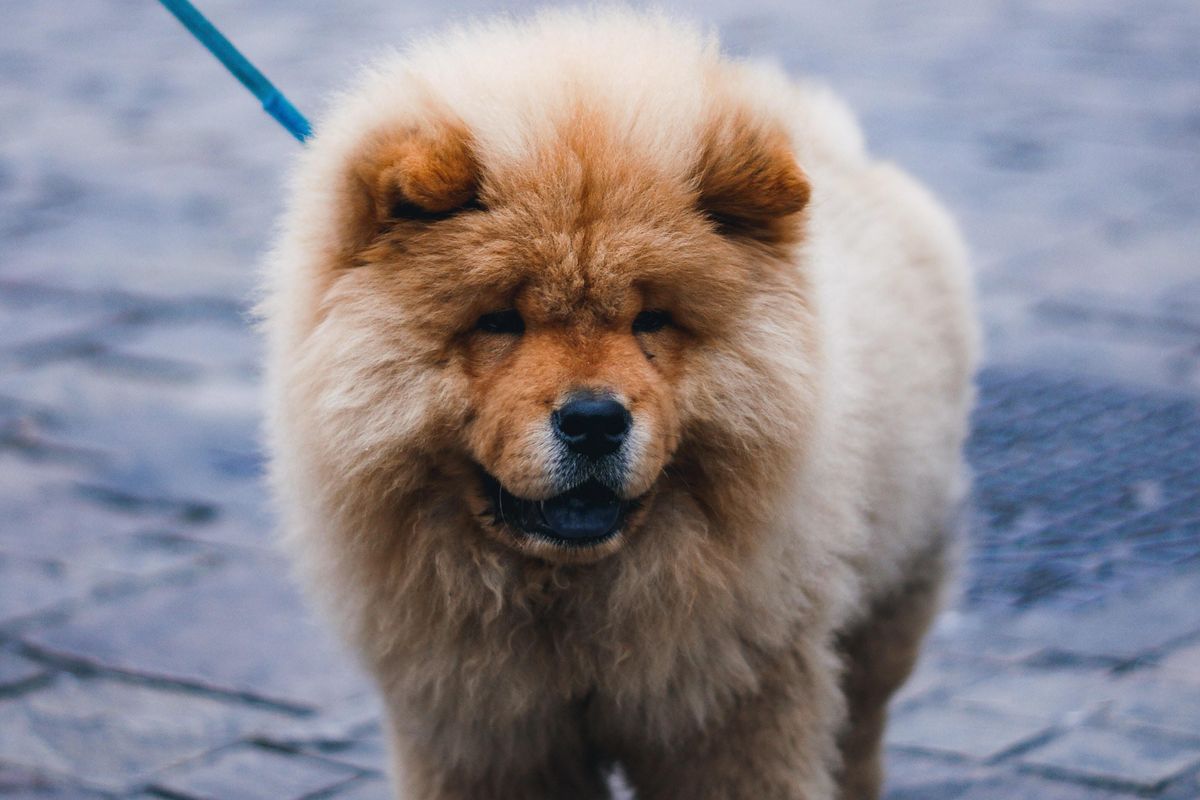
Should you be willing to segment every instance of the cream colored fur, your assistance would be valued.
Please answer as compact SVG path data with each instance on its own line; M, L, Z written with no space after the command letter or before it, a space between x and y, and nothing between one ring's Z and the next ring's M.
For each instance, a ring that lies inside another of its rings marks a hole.
M375 676L388 708L399 796L420 800L604 796L591 770L620 761L644 798L828 798L836 796L841 766L836 744L846 716L838 641L929 569L929 584L966 487L961 457L978 348L966 257L953 223L924 189L894 167L870 160L853 116L824 88L795 83L774 68L723 59L714 40L671 18L621 11L544 13L528 21L467 26L379 61L323 115L291 181L279 240L266 265L267 407L272 482L283 514L284 540L314 592ZM717 529L683 488L664 488L636 537L595 565L531 567L526 558L474 542L473 519L454 516L454 502L432 501L427 462L439 457L439 432L466 414L463 377L426 357L434 346L403 299L378 307L347 272L338 220L345 171L370 131L431 127L446 115L460 121L484 170L525 163L575 104L582 104L668 180L686 181L703 145L705 119L732 103L783 124L812 189L800 244L790 252L792 288L760 292L734 331L676 386L682 416L712 423L752 454L763 436L775 439L771 460L748 458L744 491L734 468L730 492L737 537Z

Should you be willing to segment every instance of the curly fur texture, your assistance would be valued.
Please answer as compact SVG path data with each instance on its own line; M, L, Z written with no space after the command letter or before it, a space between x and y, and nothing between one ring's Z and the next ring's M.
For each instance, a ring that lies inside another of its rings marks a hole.
M833 96L765 67L723 59L714 41L668 17L611 11L544 13L529 20L461 28L377 63L320 120L294 175L278 244L267 261L265 302L271 472L289 547L313 589L375 677L387 706L399 795L417 800L606 798L605 770L621 763L639 798L869 798L878 792L878 739L888 695L907 673L936 602L954 510L966 489L961 457L977 342L963 248L952 223L926 192L894 168L868 160L855 121ZM511 530L480 489L481 469L519 496L538 502L568 487L546 420L565 395L581 388L609 392L630 410L634 426L613 479L637 507L616 535L591 547L568 547ZM500 308L520 312L523 333L479 331L475 320ZM630 323L644 309L665 309L673 325L636 333Z

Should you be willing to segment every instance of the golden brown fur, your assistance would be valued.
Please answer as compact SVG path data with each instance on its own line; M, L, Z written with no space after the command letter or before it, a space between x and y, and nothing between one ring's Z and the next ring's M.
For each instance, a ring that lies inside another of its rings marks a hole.
M377 68L324 119L296 177L280 243L269 263L266 301L273 479L285 514L287 543L378 683L387 706L399 796L420 800L606 798L605 770L620 763L640 798L831 798L841 774L847 797L874 797L883 707L911 665L941 581L939 552L964 485L959 458L975 348L961 247L939 208L906 177L866 160L845 109L821 91L794 87L775 72L723 61L711 44L664 18L605 12L557 15L455 33ZM622 453L619 495L638 502L615 535L584 548L520 533L480 482L486 472L513 495L534 502L567 490L547 425L565 396L581 389L609 392L628 408L634 426ZM515 309L523 322L520 334L488 332L476 322L499 309ZM668 311L672 323L656 331L633 330L647 309Z

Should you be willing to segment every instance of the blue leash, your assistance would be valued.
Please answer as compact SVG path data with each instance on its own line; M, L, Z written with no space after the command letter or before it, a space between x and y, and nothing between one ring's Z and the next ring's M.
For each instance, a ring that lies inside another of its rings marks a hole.
M207 19L187 0L159 0L163 4L262 104L263 108L298 140L303 143L311 134L311 127L308 121L274 85Z

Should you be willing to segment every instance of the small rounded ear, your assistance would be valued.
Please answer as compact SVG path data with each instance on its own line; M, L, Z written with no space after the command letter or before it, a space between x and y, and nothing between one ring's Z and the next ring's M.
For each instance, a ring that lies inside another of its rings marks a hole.
M451 126L442 126L434 130L403 129L381 132L369 138L351 159L344 208L348 249L356 251L369 244L396 223L404 221L430 221L443 218L473 204L476 200L478 171L466 130Z
M724 232L773 242L787 240L794 227L786 224L789 218L803 210L810 199L811 187L805 174L797 163L785 133L781 130L753 124L741 116L718 120L708 132L700 165L698 205Z

